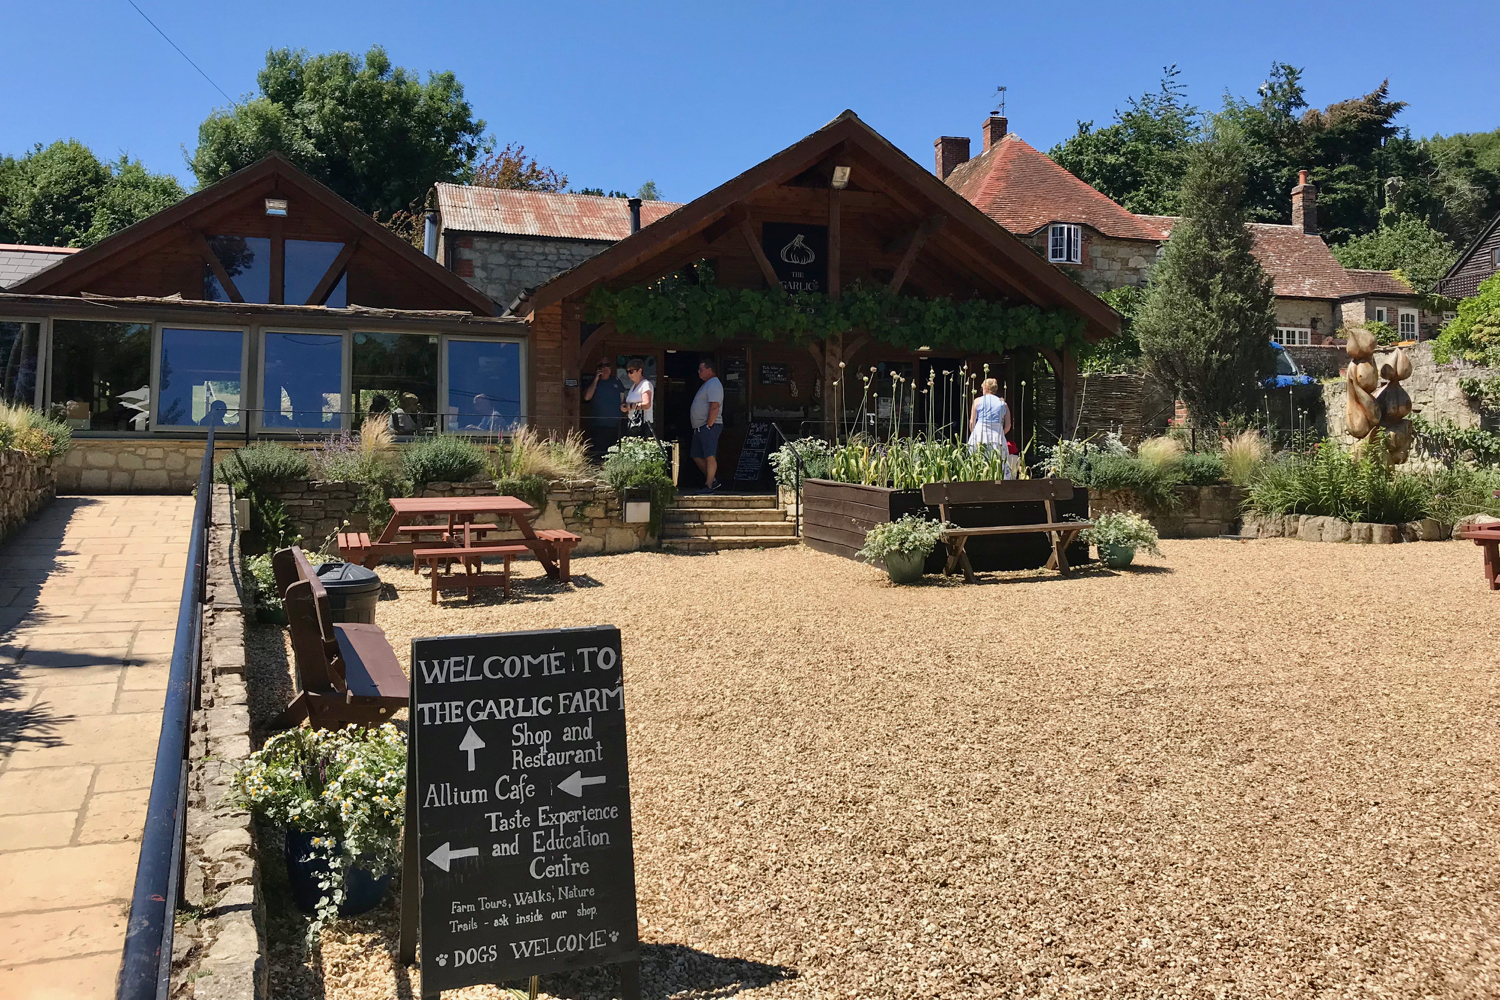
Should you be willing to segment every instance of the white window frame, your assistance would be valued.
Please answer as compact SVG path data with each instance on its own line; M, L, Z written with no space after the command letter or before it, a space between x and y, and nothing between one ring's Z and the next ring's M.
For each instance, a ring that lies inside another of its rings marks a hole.
M1416 339L1420 337L1419 311L1415 309L1407 309L1403 308L1398 310L1398 322L1397 333L1403 339ZM1411 328L1409 334L1405 328L1409 319Z
M50 339L51 317L26 316L11 316L0 314L0 323L37 323L38 327L36 384L34 388L33 405L39 412L46 412L44 404L47 385L50 381Z
M1284 346L1311 346L1312 340L1312 332L1310 327L1294 327L1278 326L1272 338L1273 342Z
M1491 250L1491 263L1493 267L1500 268L1500 247L1496 247Z
M341 329L302 328L264 325L256 327L255 339L259 354L255 369L256 374L254 418L253 428L256 434L300 436L328 433L326 428L265 426L264 397L266 355L266 335L271 334L314 335L341 337L340 425L333 433L352 432L357 429L349 426L352 420L351 389L352 373L352 331Z
M1082 263L1082 226L1074 224L1053 223L1049 228L1048 245L1048 261L1055 263ZM1061 255L1059 255L1059 243L1061 243Z
M1375 322L1386 323L1387 321L1387 309L1384 307L1375 307L1373 319Z
M500 337L441 334L439 345L439 430L444 433L463 434L482 437L495 436L486 431L470 428L457 428L450 425L451 415L448 411L449 389L449 353L448 346L451 342L514 343L519 345L520 404L519 426L528 426L532 424L529 393L529 351L528 338L511 336Z
M164 329L197 331L238 332L242 335L240 409L240 419L237 424L225 426L219 429L243 433L253 416L244 405L247 395L254 400L259 390L250 370L250 355L252 338L252 326L203 324L186 321L157 321L153 325L151 369L151 433L170 433L181 435L185 430L206 434L206 429L199 424L173 425L161 424L158 419L162 411L160 400L161 385L160 372L160 356Z

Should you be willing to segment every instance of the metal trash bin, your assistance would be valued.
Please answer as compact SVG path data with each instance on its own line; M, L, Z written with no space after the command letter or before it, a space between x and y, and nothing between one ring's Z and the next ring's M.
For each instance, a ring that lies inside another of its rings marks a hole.
M316 572L328 595L332 621L342 623L361 623L374 624L382 583L376 573L359 565L343 562L330 562L317 567Z

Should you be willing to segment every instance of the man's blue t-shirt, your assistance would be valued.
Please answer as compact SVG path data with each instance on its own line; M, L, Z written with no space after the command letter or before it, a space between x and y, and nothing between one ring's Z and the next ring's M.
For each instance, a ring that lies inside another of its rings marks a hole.
M599 421L618 421L623 417L620 408L624 398L623 389L616 378L603 379L597 377L593 395L590 401L592 418Z

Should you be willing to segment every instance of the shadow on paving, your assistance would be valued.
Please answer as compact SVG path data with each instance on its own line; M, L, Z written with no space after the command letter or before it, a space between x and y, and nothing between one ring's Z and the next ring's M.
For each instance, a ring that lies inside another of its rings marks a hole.
M41 627L54 617L38 606L40 591L50 577L60 569L59 558L77 554L62 546L69 522L77 512L100 502L88 497L59 497L34 518L22 525L0 550L0 567L6 575L5 585L18 588L10 604L0 609L0 755L7 755L24 743L44 748L64 745L56 730L75 717L55 715L45 701L27 708L14 707L23 695L20 667L13 661L23 658L27 666L65 670L77 663L77 655L28 646L22 634L22 626Z
M643 1000L653 1000L685 994L704 1000L733 997L745 991L761 988L798 975L795 969L739 958L718 956L683 945L641 943L641 988ZM540 989L549 995L570 1000L606 1000L620 996L617 967L605 966L541 977ZM524 990L526 982L506 984Z

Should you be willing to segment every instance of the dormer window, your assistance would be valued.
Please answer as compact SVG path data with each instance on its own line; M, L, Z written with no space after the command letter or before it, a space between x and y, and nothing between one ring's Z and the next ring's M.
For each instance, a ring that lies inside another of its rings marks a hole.
M1050 226L1048 261L1059 263L1081 263L1082 235L1081 226L1068 224L1054 224Z

